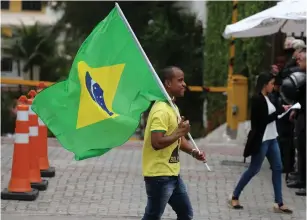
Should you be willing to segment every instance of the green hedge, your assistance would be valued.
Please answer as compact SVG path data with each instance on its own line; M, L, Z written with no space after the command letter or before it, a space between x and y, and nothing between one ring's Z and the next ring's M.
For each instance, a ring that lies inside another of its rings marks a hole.
M206 86L227 86L229 55L229 46L230 40L224 39L222 35L226 25L231 23L232 13L232 1L223 2L219 1L217 2L209 1L207 4L208 17L207 24L207 28L205 34L205 43L204 82ZM263 65L268 45L266 44L268 37L259 37L257 38L236 39L235 44L236 48L235 52L234 73L247 75L248 72L249 88L253 85L255 77L261 70L265 68ZM238 21L263 10L276 4L276 2L244 2L240 1L238 4ZM223 98L219 95L208 95L208 118L210 122L216 126L226 121L216 123L217 119L214 115L216 115L218 110L223 109L226 111L226 98Z

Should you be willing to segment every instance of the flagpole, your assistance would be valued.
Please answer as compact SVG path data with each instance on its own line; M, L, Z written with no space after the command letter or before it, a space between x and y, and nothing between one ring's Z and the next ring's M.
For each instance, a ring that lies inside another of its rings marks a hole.
M179 113L175 107L169 95L165 89L165 88L157 74L151 63L143 49L139 42L130 25L120 7L118 3L116 1L115 5L118 10L121 17L125 23L131 33L141 52L147 63L148 64L150 69L153 74L155 79L159 85L160 88L164 94L171 106L175 111L176 112L178 117L181 118L180 114ZM200 152L200 151L192 137L190 133L188 133L188 136L195 148ZM211 170L207 163L205 161L205 164L208 170L211 171Z

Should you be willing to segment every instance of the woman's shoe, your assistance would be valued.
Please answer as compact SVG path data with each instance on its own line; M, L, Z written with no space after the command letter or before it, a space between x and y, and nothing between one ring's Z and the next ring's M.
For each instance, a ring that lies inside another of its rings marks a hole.
M286 206L285 205L279 206L276 202L273 207L274 212L277 213L291 214L294 212Z
M240 209L243 209L243 206L240 205L239 200L229 199L228 202L228 206L233 209L238 209L236 210Z

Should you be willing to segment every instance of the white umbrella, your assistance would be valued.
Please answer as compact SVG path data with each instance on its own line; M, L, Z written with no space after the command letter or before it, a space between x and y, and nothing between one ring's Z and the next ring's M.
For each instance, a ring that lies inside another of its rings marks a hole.
M307 8L307 0L287 0L280 2L275 6L253 15L238 22L230 25L227 25L225 29L223 34L224 38L228 38L232 37L241 38L254 37L270 35L281 31L288 34L296 33L295 34L300 36L302 32L305 37L306 35L306 30Z

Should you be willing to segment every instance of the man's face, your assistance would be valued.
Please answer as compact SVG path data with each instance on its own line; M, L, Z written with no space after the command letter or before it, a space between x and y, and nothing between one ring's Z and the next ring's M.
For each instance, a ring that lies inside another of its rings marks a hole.
M297 59L300 51L299 49L298 49L294 51L292 57L295 59Z
M168 90L171 94L172 95L176 97L183 97L186 88L186 84L184 81L184 75L183 71L177 68L174 68L173 71L173 75L171 79L167 82Z
M297 66L298 65L300 54L302 50L303 49L299 49L295 50L295 51L293 55L293 59L297 60L296 61Z
M298 57L298 62L297 60L298 65L302 71L306 71L306 52L301 52Z
M276 65L280 71L281 70L284 68L284 67L286 63L286 58L283 56L278 56L276 59Z

